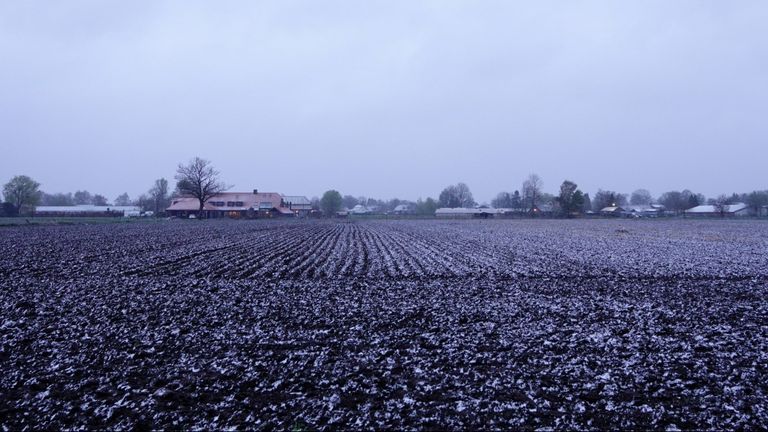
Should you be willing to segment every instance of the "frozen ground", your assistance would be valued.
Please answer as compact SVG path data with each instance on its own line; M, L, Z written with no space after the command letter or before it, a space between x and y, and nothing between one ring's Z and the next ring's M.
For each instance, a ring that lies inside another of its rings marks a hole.
M2 228L0 234L0 425L3 429L116 428L151 427L249 428L272 427L306 429L341 426L359 428L630 428L765 429L768 425L768 223L756 221L515 221L228 222Z

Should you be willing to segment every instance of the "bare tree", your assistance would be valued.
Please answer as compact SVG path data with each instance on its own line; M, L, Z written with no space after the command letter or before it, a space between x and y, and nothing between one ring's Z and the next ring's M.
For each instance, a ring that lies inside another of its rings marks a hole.
M618 193L613 191L599 189L593 200L594 211L599 211L606 207L611 207L622 206L626 205L627 200L625 194Z
M72 193L59 193L49 194L42 191L40 200L40 204L44 206L70 206L74 205Z
M219 177L220 173L213 168L210 161L196 157L187 164L180 164L177 169L176 179L179 192L186 195L190 195L198 199L199 203L199 216L203 218L203 209L206 201L216 195L231 188L221 181Z
M497 194L496 198L492 199L491 206L495 208L512 208L512 194L505 192L501 192Z
M461 206L456 196L456 187L453 185L449 185L440 193L439 198L439 204L441 207L452 208L460 207Z
M530 205L529 209L532 214L536 208L536 204L541 195L541 190L543 186L543 182L541 178L536 174L530 174L528 178L524 181L522 189L524 198Z
M115 206L130 206L131 204L131 200L127 192L120 195L116 198L114 202Z
M470 190L468 186L464 183L461 182L456 185L456 190L457 198L461 206L466 208L473 207L476 203Z
M652 197L649 191L645 189L638 189L631 193L630 202L631 205L650 205L652 202Z
M452 208L463 207L467 208L476 205L472 194L468 186L464 183L461 182L456 185L451 185L445 188L440 194L439 199L440 206Z
M729 210L729 198L725 195L721 195L713 200L713 204L714 212L721 217L725 217Z
M149 190L149 194L153 202L153 209L156 216L165 211L169 204L168 182L165 178L161 178L156 180L153 187Z
M75 191L73 198L75 205L81 205L92 204L93 198L90 192L86 191Z

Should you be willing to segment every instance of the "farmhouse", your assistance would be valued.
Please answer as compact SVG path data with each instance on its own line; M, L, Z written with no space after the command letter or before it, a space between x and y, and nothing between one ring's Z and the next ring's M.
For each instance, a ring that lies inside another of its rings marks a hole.
M276 217L283 216L303 216L311 210L308 198L295 196L285 197L279 193L269 192L259 192L255 189L253 193L241 192L226 192L215 195L205 202L203 208L203 216L207 218L220 218L225 217L236 218ZM199 202L197 198L191 197L180 197L172 200L172 205L165 210L169 216L186 217L197 214L199 210Z
M106 206L84 205L77 205L75 206L39 206L35 208L34 215L44 217L118 217L127 216L131 214L141 214L141 208L136 206Z
M721 216L730 217L736 217L749 216L749 207L743 203L737 203L723 206L722 211L714 205L703 205L697 206L685 211L685 216L698 217L717 217Z

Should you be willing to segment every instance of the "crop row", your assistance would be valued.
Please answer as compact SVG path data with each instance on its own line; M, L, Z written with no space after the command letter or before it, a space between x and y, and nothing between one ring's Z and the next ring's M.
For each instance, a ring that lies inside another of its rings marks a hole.
M362 223L347 222L313 223L273 222L204 224L178 223L116 226L62 227L8 231L0 241L0 253L7 257L0 265L0 274L63 277L106 275L240 279L269 278L332 278L345 277L387 279L476 277L614 278L741 279L764 278L768 273L768 228L765 224L732 222L651 222L625 223L610 221L498 221L468 222L383 221Z
M768 428L768 304L768 225L755 221L603 221L183 221L113 225L15 228L0 230L0 407L0 429L349 429L634 429L763 430Z

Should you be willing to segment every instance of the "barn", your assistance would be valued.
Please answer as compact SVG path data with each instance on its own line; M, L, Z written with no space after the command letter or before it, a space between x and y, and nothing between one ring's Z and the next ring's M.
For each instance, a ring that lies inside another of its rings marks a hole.
M745 203L735 203L734 204L726 205L722 208L722 212L714 205L702 205L694 207L685 211L685 216L698 217L741 217L750 215L749 208Z
M278 193L270 192L259 192L255 189L252 193L244 192L224 192L213 196L204 203L202 216L206 218L245 218L299 216L309 201L304 196L302 201L294 196L291 201L286 202L284 196ZM186 218L199 213L199 202L197 198L191 197L179 197L172 200L171 206L166 209L166 213L171 216Z

